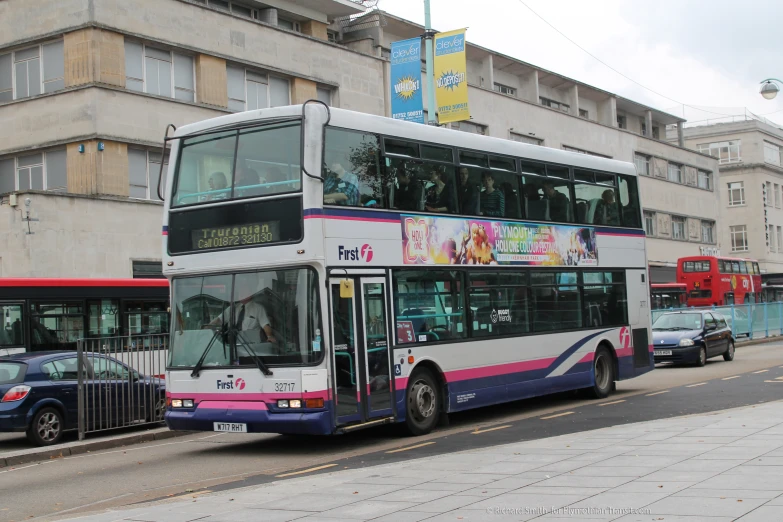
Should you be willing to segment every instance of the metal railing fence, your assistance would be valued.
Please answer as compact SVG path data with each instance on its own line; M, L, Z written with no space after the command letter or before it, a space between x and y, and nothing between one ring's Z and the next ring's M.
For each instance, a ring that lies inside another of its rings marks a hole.
M78 428L80 441L88 433L126 427L162 422L166 407L165 384L165 371L168 352L168 334L118 337L87 338L79 340L77 345L78 371Z
M772 302L768 303L756 303L724 306L679 308L661 309L652 311L652 321L654 322L660 314L676 311L701 310L707 310L719 313L726 319L731 328L735 338L758 339L772 337L783 336L783 302Z

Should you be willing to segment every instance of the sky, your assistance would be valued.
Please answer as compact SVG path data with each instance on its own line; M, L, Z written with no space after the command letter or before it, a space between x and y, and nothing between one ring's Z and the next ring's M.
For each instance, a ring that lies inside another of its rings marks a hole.
M783 15L783 3L778 0L575 0L431 0L432 27L444 31L466 27L468 41L644 104L702 124L730 120L729 116L742 116L747 110L783 126L783 93L770 102L759 94L760 82L771 77L783 78L783 41L778 32ZM399 17L424 25L424 0L379 0L378 8ZM614 72L559 34L541 18L602 61L634 81Z

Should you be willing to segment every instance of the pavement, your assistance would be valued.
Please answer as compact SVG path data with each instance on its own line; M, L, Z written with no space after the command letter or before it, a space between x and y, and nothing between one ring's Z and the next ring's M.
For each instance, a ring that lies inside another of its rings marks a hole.
M373 520L378 521L571 520L621 521L716 522L739 520L744 522L780 520L783 507L783 400L721 411L635 423L362 468L336 471L337 464L284 473L271 483L215 493L204 492L124 510L104 512L70 520L97 522L128 520L144 522L299 521ZM392 451L416 450L413 446Z

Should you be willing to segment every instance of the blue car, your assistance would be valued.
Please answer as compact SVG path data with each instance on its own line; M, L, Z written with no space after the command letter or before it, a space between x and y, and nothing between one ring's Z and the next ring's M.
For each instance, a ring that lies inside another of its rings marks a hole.
M65 431L78 429L78 356L73 350L25 353L0 357L0 432L24 432L34 445L43 446L59 443ZM142 376L136 371L116 359L101 354L85 354L84 382L86 398L85 422L90 429L109 429L147 422L162 421L165 410L165 385L160 379Z
M652 326L652 333L655 362L693 363L699 366L704 366L708 358L723 356L725 361L733 361L735 353L734 338L725 318L720 314L710 311L687 310L662 314L655 321Z

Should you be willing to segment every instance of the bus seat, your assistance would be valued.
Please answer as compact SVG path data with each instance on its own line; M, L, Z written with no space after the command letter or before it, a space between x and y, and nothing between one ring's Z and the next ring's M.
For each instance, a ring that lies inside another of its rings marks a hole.
M601 201L599 197L590 201L586 216L586 221L582 222L587 223L593 224L595 217L595 213L600 201Z
M586 201L578 201L576 210L577 216L577 223L586 223L585 219L586 220L588 205Z
M427 327L425 319L420 317L412 317L409 319L406 318L409 316L420 316L425 315L424 311L420 309L409 309L404 311L401 315L403 320L408 320L412 323L413 329L415 333L422 333L426 331Z
M542 199L540 200L527 200L528 219L539 220L547 220L547 201Z

